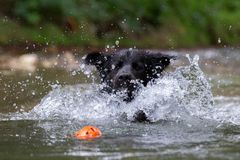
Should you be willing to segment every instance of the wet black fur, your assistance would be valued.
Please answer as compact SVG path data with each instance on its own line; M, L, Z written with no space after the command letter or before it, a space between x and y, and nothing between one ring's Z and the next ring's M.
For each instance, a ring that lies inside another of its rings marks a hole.
M127 95L123 100L129 102L133 100L137 90L140 86L139 83L145 86L151 81L158 78L162 75L162 71L170 64L170 59L175 58L172 56L166 55L159 52L150 52L152 51L133 49L135 50L122 50L111 53L104 53L94 52L86 55L85 59L85 63L87 64L96 66L99 73L101 79L101 83L103 83L107 86L104 90L110 93L112 92L125 91ZM137 121L146 121L147 118L144 112L140 111L134 116Z

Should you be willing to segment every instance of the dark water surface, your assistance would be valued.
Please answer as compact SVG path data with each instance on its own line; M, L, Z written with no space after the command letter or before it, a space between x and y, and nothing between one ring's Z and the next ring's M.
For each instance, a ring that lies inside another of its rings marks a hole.
M173 64L174 67L169 69L169 75L141 91L135 101L129 104L123 102L113 95L108 95L98 92L99 86L80 72L68 72L56 69L39 69L36 73L15 72L2 70L0 74L0 94L1 98L0 105L0 159L77 159L81 158L104 159L180 159L239 159L240 155L240 74L239 68L240 56L239 50L228 49L216 50L215 49L189 52L184 51L178 52L169 52L181 58ZM100 128L104 136L98 139L86 141L74 139L71 135L85 125L94 125ZM137 109L144 109L154 123L131 123L132 116ZM198 67L196 58L189 61L184 54L199 55L199 64L201 71ZM182 68L178 66L187 66Z

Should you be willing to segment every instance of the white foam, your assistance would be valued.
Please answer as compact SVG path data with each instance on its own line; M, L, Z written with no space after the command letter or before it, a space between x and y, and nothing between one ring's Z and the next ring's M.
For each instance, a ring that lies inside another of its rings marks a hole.
M192 57L187 56L190 62L190 66L179 67L173 72L167 74L153 83L150 83L147 87L143 87L133 101L129 103L124 102L117 95L110 95L101 91L101 85L95 84L83 84L71 86L58 87L54 89L42 99L40 103L36 106L28 113L24 113L24 119L46 119L50 120L55 119L73 119L82 120L93 119L97 120L102 119L120 119L124 117L129 120L133 120L133 116L138 110L142 110L146 113L150 120L154 122L159 121L183 121L191 125L200 119L212 120L222 123L230 123L240 125L240 120L239 115L240 111L239 104L240 98L236 98L236 102L231 102L227 101L223 98L216 97L217 103L213 103L214 99L212 95L210 86L198 65L198 56Z

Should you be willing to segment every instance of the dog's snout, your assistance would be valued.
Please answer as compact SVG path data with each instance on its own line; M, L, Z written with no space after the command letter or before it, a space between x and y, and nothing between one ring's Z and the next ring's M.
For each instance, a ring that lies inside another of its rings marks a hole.
M131 66L129 65L125 65L125 66L121 68L118 72L116 76L117 83L121 83L130 82L132 80L134 80L134 77L131 70Z

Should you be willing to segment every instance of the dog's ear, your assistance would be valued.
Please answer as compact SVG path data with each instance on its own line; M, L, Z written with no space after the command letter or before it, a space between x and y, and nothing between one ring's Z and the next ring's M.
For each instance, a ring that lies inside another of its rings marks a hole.
M150 53L146 54L145 58L146 62L151 69L153 69L153 68L157 70L159 72L163 71L170 63L171 58L172 59L176 59L176 57L160 53Z
M167 55L160 53L156 53L158 54L150 54L149 59L150 57L151 61L154 65L163 67L163 69L169 65L170 64L170 60L175 58L172 56Z
M110 55L103 54L99 52L94 52L87 54L84 58L84 62L89 65L93 65L96 66L96 67L99 71L101 67L103 67L106 62L110 59Z

